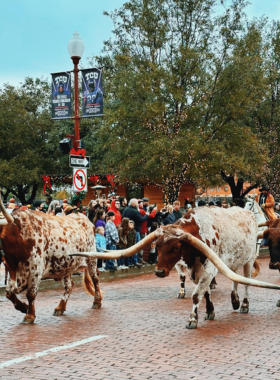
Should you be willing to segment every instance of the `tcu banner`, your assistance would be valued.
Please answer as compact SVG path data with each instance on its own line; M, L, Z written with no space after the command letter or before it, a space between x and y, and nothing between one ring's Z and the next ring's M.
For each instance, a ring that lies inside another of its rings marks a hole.
M86 69L82 71L82 79L83 101L83 117L88 117L99 116L103 115L103 98L102 77L102 73L101 69Z
M64 72L60 73L52 74L52 119L58 119L71 118L71 73Z

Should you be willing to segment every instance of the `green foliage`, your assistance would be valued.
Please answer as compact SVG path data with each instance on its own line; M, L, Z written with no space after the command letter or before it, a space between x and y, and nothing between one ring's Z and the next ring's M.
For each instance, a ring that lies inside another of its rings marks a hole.
M0 186L12 192L24 203L29 203L34 199L41 179L41 175L58 171L61 166L59 160L61 156L57 148L59 140L52 121L50 119L50 88L47 81L39 79L26 78L24 83L18 88L6 84L0 92ZM31 195L28 200L24 199L27 194ZM32 190L30 194L30 187Z
M95 142L91 152L95 159L98 171L118 174L121 181L135 181L140 180L162 184L165 194L178 193L183 182L191 181L204 185L220 181L220 170L241 174L252 178L252 173L262 174L264 169L262 164L266 156L266 147L262 145L259 137L248 124L248 113L256 110L266 90L262 49L263 22L248 23L243 12L245 2L241 0L230 1L223 14L215 13L217 0L153 0L149 1L131 0L124 4L122 8L110 14L115 26L113 39L105 42L103 54L95 59L99 65L105 66L104 75L106 93L105 108L106 118L94 134Z
M70 204L73 206L77 206L79 202L80 203L83 199L84 200L86 196L86 192L85 191L81 191L81 192L74 194L73 195L71 199Z

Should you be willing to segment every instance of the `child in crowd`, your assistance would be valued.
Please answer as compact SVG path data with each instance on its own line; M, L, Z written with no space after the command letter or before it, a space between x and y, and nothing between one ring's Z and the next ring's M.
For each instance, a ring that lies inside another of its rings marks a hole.
M106 235L106 246L108 250L116 250L116 245L119 241L119 237L118 232L114 223L115 215L113 211L109 211L107 214L107 221L105 229ZM114 264L114 260L106 260L106 264L105 269L108 270L112 271L116 270L116 268Z
M96 228L96 246L97 252L103 252L103 250L106 250L106 239L104 235L105 234L105 230L103 226L100 226ZM98 259L98 269L100 272L104 272L105 270L102 266L102 260Z

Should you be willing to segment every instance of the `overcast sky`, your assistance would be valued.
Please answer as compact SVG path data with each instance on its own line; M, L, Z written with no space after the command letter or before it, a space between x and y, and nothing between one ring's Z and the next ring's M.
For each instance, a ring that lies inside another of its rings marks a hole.
M49 73L73 69L67 48L67 44L74 31L78 31L85 44L85 51L82 62L85 68L87 64L86 57L99 54L104 40L108 39L112 34L113 26L111 20L103 15L103 10L110 11L121 6L126 0L7 0L0 0L0 37L2 53L0 63L0 86L7 82L17 86L26 76L39 77L49 77ZM251 5L246 9L249 17L265 15L276 20L280 19L280 0L251 0Z

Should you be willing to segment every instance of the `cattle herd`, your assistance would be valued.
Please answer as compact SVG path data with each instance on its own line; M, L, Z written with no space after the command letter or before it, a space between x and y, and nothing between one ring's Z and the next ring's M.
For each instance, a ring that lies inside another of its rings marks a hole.
M217 207L200 207L190 210L174 224L159 228L135 245L125 250L96 252L93 224L83 214L73 214L59 218L54 216L36 211L16 209L9 215L0 200L0 209L4 218L0 220L0 249L4 251L3 261L9 272L9 276L6 289L6 297L11 300L17 310L25 314L23 323L33 323L36 317L35 310L35 301L40 282L43 278L52 278L63 281L64 293L60 302L53 314L58 316L63 314L73 286L71 275L84 269L84 289L94 297L93 308L97 309L101 307L102 298L99 286L99 272L97 268L97 258L112 259L131 256L153 242L157 243L158 261L155 271L156 276L163 278L167 276L175 265L178 270L181 280L181 288L178 298L183 298L185 294L184 286L185 276L183 269L187 268L190 278L196 285L192 295L193 308L186 326L189 330L198 326L198 308L204 296L206 303L206 312L205 319L212 320L215 316L213 303L211 299L211 289L218 271L233 281L231 296L233 310L240 309L240 313L249 313L249 285L280 290L280 286L252 279L260 272L256 248L258 239L265 237L268 241L271 257L270 269L280 269L280 221L269 221L259 224L254 212L236 207L225 209ZM241 305L237 289L239 283L245 285L245 293ZM27 289L26 296L28 303L22 302L16 295ZM237 272L243 267L244 278ZM279 300L276 306L280 306Z

